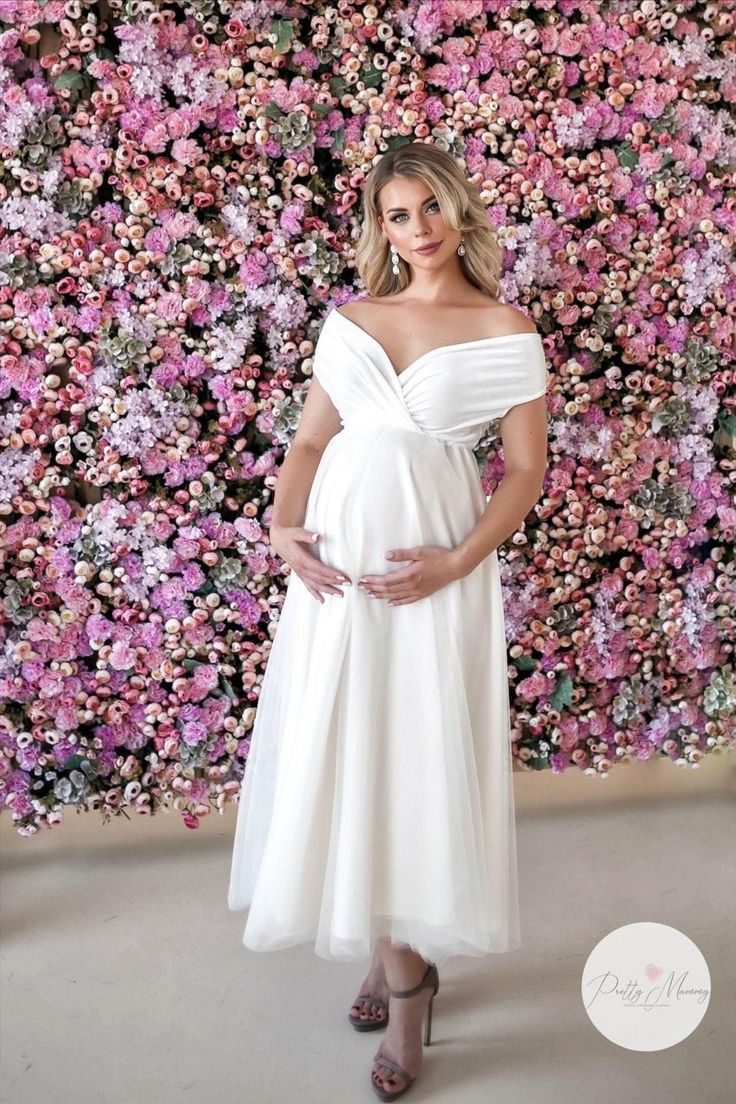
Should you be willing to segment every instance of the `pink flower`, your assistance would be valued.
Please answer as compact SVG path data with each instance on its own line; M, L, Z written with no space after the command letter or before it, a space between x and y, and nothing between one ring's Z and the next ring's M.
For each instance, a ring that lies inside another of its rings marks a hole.
M149 230L144 240L146 249L155 252L161 251L164 252L168 249L171 239L165 228L160 226L156 226Z
M197 142L190 139L182 138L174 141L172 147L172 155L174 159L185 165L194 165L202 158L203 152Z
M135 665L135 653L125 641L117 641L112 645L109 662L111 666L117 670L127 670L131 668Z

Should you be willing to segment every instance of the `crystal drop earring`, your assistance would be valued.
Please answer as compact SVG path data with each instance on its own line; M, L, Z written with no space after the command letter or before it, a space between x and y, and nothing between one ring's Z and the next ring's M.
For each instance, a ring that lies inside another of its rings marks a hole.
M392 265L392 270L394 275L397 276L400 274L400 270L398 260L398 252L395 246L391 243L390 250Z
M461 240L456 252L458 255L462 256L466 253L465 247L463 243L462 234L461 236Z

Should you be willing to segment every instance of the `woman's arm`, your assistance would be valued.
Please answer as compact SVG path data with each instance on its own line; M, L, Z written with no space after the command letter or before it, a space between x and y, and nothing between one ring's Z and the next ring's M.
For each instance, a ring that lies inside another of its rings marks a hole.
M546 397L542 396L515 406L505 414L500 423L504 453L505 473L480 519L472 530L453 551L459 578L469 574L491 553L510 536L517 531L530 510L540 497L547 468L547 418Z
M309 493L323 452L330 439L342 428L338 412L316 377L312 377L308 394L304 404L298 427L279 470L275 493L271 528L272 532L278 528L302 525Z
M342 428L338 412L317 379L313 377L297 431L281 466L275 490L273 515L269 535L270 546L296 572L312 595L322 603L326 594L342 594L341 585L345 579L343 572L323 562L306 548L307 542L313 546L320 534L305 529L303 524L308 499L316 471L327 443Z

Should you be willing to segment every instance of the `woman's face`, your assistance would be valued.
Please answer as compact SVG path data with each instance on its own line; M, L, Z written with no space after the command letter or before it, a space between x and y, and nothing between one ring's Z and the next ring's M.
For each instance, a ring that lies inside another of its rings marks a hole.
M383 186L380 195L382 217L379 221L390 243L395 246L402 258L410 265L428 268L440 267L456 249L460 240L460 232L449 228L445 222L438 203L427 184L421 179L396 177ZM439 248L433 252L424 254L417 252L418 247L439 243Z

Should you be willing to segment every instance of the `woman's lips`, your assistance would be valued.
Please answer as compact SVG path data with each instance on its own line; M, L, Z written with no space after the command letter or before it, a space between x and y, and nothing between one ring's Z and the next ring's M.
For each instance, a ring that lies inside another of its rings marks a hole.
M441 242L438 242L431 245L419 248L416 251L424 254L425 252L427 254L435 251L440 246Z

